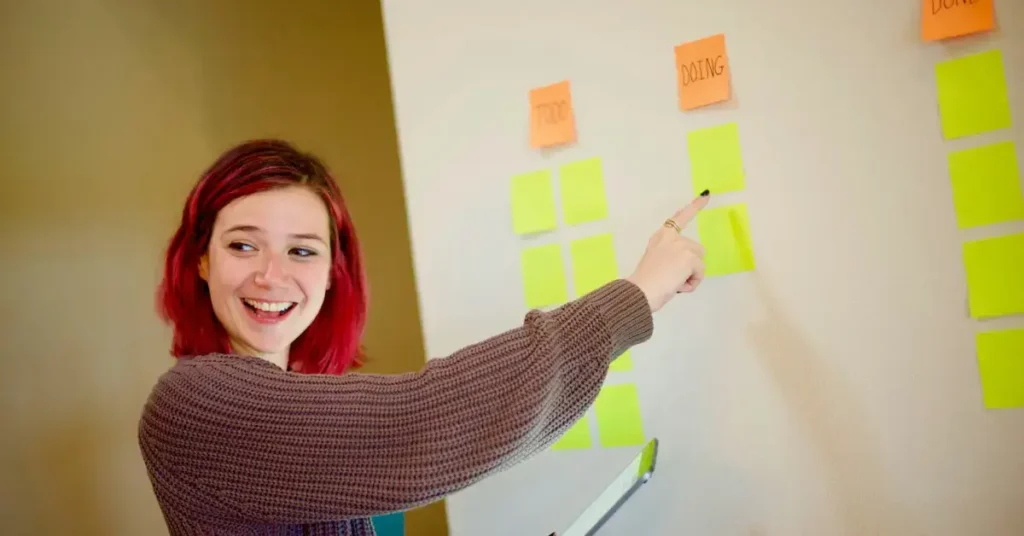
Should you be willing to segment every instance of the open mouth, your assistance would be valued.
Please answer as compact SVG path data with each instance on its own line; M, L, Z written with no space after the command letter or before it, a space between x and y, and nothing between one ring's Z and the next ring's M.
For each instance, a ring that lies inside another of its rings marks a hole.
M250 313L253 316L258 320L271 321L282 319L290 313L297 304L294 302L279 302L249 299L250 298L242 298L242 303Z

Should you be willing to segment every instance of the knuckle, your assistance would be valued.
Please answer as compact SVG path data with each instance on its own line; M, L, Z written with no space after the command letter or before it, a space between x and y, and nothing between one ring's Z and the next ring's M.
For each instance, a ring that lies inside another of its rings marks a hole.
M700 246L691 240L685 237L681 237L679 244L680 247L685 250L691 252L695 252L700 250Z
M705 253L705 249L700 243L693 240L687 240L687 245L690 250L699 257L703 257Z

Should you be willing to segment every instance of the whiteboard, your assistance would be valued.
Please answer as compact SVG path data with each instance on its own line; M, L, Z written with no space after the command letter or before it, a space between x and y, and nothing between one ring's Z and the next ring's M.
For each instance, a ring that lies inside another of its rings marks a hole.
M422 322L428 354L437 357L520 324L526 311L518 256L524 247L611 231L621 275L628 275L653 231L692 195L686 135L696 129L735 121L739 128L746 179L745 190L712 196L711 206L747 204L756 270L709 279L696 294L678 298L656 316L653 339L633 350L633 370L609 375L609 381L637 384L645 433L662 441L658 473L607 526L605 534L698 535L957 535L1018 536L1024 533L1024 410L984 408L973 335L981 330L1024 326L1020 315L978 322L968 315L962 245L966 240L1024 231L1020 221L966 230L957 227L946 160L949 151L1005 140L1015 141L1019 162L1024 157L1024 2L999 0L997 30L952 42L922 42L919 2L726 1L697 3L656 1L502 2L382 0ZM546 535L588 504L636 450L596 448L584 451L549 451L449 498L447 507L452 535ZM512 175L591 157L602 159L609 207L608 218L525 238L512 233L508 185ZM937 107L935 67L941 60L993 49L1002 51L1015 123L1008 129L957 140L943 139ZM679 109L673 51L677 44L724 32L732 75L730 101L685 113ZM563 149L537 150L528 146L529 90L569 79L579 140Z

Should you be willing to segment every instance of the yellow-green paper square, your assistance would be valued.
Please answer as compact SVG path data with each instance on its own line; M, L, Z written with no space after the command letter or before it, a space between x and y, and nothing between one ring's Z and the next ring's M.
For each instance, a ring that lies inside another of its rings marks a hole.
M553 183L551 172L547 170L540 170L514 176L511 181L511 199L513 223L513 229L516 234L529 234L552 230L557 226Z
M1024 313L1024 233L965 242L963 249L968 291L968 300L971 316L975 318L984 318Z
M616 447L631 446L643 444L645 439L644 435L636 386L632 384L619 384L602 386L594 404L597 417L599 441L603 447Z
M603 219L608 216L608 210L601 162L599 158L595 157L562 165L559 170L559 176L564 219L567 224L572 225Z
M611 233L605 233L575 240L570 243L570 253L572 268L573 282L576 296L581 297L613 280L618 279L618 268Z
M1024 196L1021 186L1019 169L1013 142L1006 141L948 153L948 160L958 227L967 228L1024 219Z
M693 190L695 196L707 189L716 194L744 190L745 182L738 127L737 123L728 123L722 125L695 130L688 133L687 140Z
M1001 51L991 50L937 63L935 67L939 108L943 134L947 140L1011 127L1011 113Z
M527 307L532 309L565 303L568 299L567 281L561 251L558 243L524 249L521 253L521 265L523 277L525 297Z
M697 225L700 241L705 249L705 275L709 277L754 270L755 262L749 230L749 221L746 205L741 203L710 209L704 209L697 215Z
M632 365L630 351L628 350L612 361L609 367L609 371L614 372L622 372L632 370Z
M587 415L583 415L580 419L561 436L557 442L552 445L552 450L577 450L590 449L592 442Z
M984 403L987 408L994 409L1024 407L1024 328L1000 331L982 332L976 335L977 356Z

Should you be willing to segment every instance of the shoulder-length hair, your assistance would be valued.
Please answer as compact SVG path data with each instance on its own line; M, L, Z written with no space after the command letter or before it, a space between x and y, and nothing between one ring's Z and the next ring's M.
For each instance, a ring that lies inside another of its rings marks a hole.
M227 333L215 316L206 282L199 275L200 258L207 252L215 219L222 208L237 198L270 189L299 185L306 187L320 196L328 210L331 223L331 260L330 283L321 310L309 327L292 343L288 368L308 373L340 374L352 366L359 367L363 362L360 341L367 317L368 291L356 233L339 188L327 169L315 156L300 152L289 143L278 140L255 140L243 143L223 153L201 177L187 197L180 224L167 247L163 278L157 293L157 309L162 319L173 326L172 356L183 358L231 351Z

